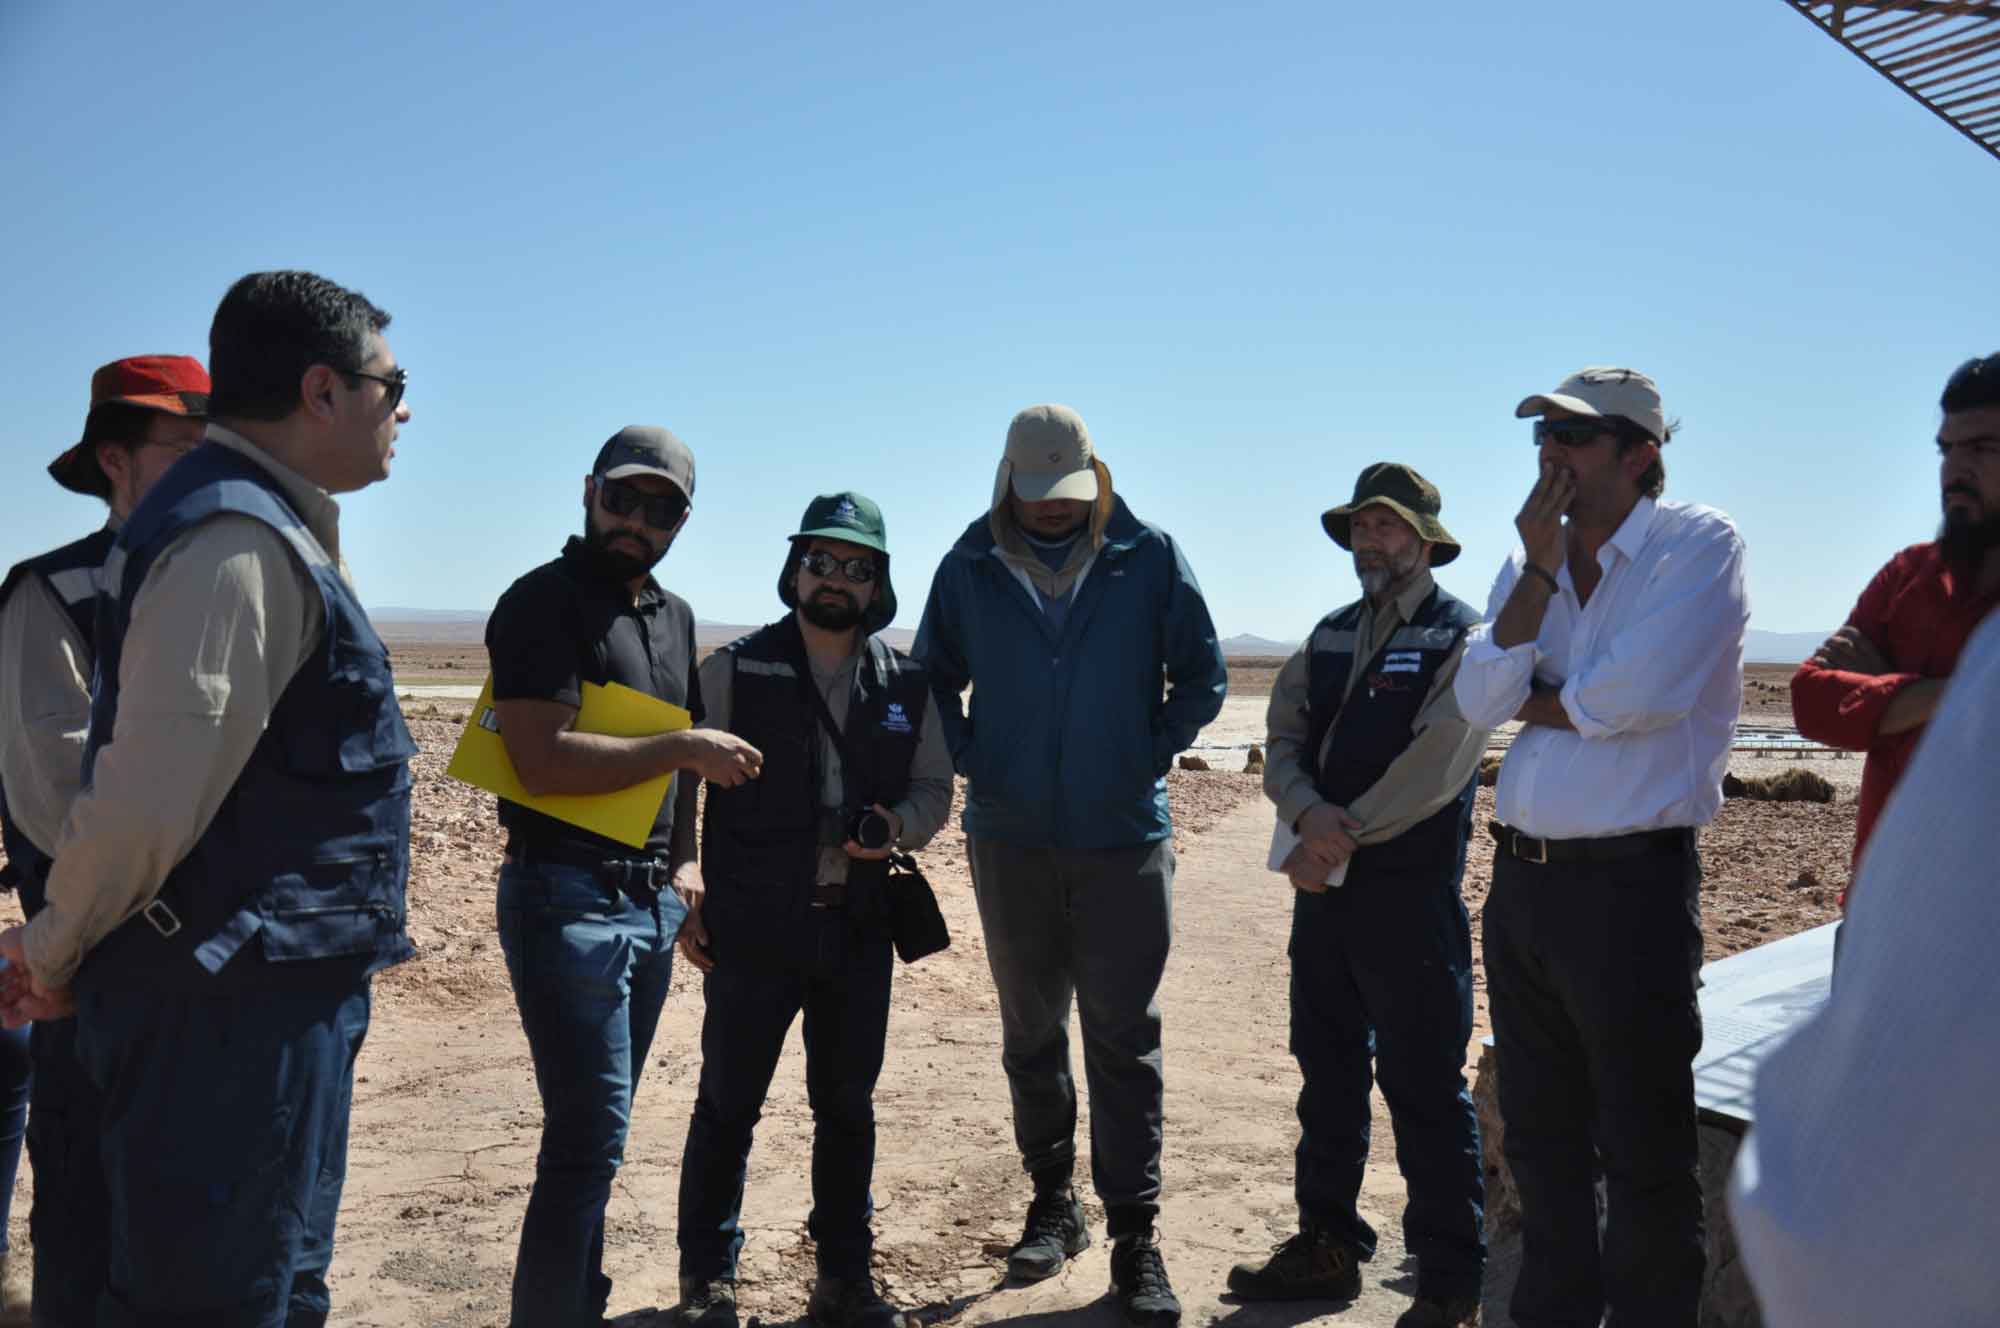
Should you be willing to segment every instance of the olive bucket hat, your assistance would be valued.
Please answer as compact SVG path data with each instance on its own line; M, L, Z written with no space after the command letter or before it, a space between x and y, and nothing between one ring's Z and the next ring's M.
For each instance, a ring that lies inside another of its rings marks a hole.
M878 554L877 592L861 622L864 633L873 634L889 624L896 614L897 602L890 575L890 558L886 541L886 524L878 504L859 492L848 491L816 496L805 510L798 532L790 537L791 545L778 580L779 597L788 609L797 607L795 571L800 543L815 538L841 541L867 548Z
M1377 462L1364 469L1357 480L1351 502L1325 511L1321 522L1328 536L1341 548L1351 550L1350 526L1353 515L1368 505L1380 505L1395 512L1414 527L1422 539L1435 545L1429 565L1436 567L1452 562L1461 552L1461 546L1446 530L1439 519L1442 503L1438 489L1412 468L1399 463Z

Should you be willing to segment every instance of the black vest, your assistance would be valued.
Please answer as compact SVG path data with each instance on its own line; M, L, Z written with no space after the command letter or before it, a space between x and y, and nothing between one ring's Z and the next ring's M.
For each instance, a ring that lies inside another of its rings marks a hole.
M1407 623L1397 629L1369 661L1343 704L1342 696L1356 661L1354 654L1364 601L1330 613L1315 629L1310 642L1307 752L1317 754L1330 728L1333 732L1314 784L1321 797L1344 807L1376 783L1413 739L1412 727L1439 671L1480 616L1470 607L1435 586ZM1477 782L1471 777L1455 798L1438 812L1387 843L1362 847L1354 857L1355 870L1443 865L1459 856Z
M97 632L99 659L85 766L87 784L98 750L116 741L119 661L134 599L152 563L181 533L214 515L233 512L263 522L284 537L318 588L325 627L316 650L287 685L240 777L189 854L168 874L159 897L171 914L153 908L123 923L86 956L77 986L201 988L217 981L257 984L346 984L415 953L404 931L413 743L397 704L387 650L331 559L265 471L249 460L212 442L193 451L162 477L128 520L105 567L105 592Z
M723 648L732 665L729 729L758 748L764 758L762 776L735 788L707 787L701 843L703 876L708 890L703 913L720 955L756 950L782 952L808 909L829 814L844 818L875 803L892 806L906 795L928 696L928 673L912 659L869 636L857 665L842 734L847 756L842 760L843 808L822 808L821 736L825 730L812 692L814 684L796 620L788 617ZM849 860L846 911L858 925L886 933L883 885L889 871L884 861Z
M15 589L32 575L44 579L79 632L91 657L79 662L89 669L95 656L95 631L97 607L101 593L100 570L117 537L115 532L107 527L59 548L15 565L0 584L0 607L4 605ZM45 906L44 884L51 856L40 846L33 844L14 823L6 805L5 789L0 787L0 844L4 844L8 861L5 871L5 885L19 889L25 913L31 919Z

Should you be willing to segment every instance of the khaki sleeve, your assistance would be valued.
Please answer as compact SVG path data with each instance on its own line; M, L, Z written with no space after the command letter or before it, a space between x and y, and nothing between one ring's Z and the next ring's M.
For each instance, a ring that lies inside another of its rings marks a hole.
M934 694L927 692L922 732L912 763L908 788L904 799L891 808L901 820L902 832L896 843L903 849L916 850L927 844L948 819L954 791L953 767Z
M56 847L46 909L25 929L24 942L29 969L42 984L66 985L92 946L155 898L166 876L195 845L247 764L277 701L323 633L324 613L311 577L280 534L250 517L221 516L200 524L159 557L137 593L120 660L118 709L112 740L98 752L91 784L74 801Z
M1308 735L1309 690L1308 673L1312 640L1310 636L1280 670L1267 705L1267 735L1263 787L1280 820L1289 825L1310 808L1323 800L1315 789L1314 754L1304 751Z
M0 784L5 786L9 816L29 841L47 852L58 840L64 818L80 787L82 754L89 721L91 660L89 649L51 587L41 576L25 576L0 610Z
M1462 639L1451 658L1441 667L1413 726L1413 741L1394 760L1379 780L1352 802L1347 810L1363 824L1355 839L1361 845L1379 844L1397 836L1434 814L1459 794L1476 770L1487 743L1488 731L1470 726L1461 714L1454 692L1454 681L1465 647Z

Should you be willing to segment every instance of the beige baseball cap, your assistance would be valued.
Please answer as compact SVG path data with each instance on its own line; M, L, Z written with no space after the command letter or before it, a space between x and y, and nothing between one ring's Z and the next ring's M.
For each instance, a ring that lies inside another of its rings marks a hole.
M1551 407L1590 417L1621 417L1644 429L1657 443L1666 441L1666 425L1660 394L1655 381L1642 372L1623 367L1589 366L1567 377L1552 393L1531 395L1516 405L1515 417L1524 418L1545 414Z
M1105 481L1086 426L1078 414L1067 406L1052 403L1032 406L1021 411L1011 420L996 485L996 502L1003 485L1011 484L1012 492L1026 502L1058 499L1096 501Z

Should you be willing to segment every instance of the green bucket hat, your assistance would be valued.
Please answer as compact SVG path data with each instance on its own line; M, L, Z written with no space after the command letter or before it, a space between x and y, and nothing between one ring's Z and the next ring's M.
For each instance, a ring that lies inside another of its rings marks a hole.
M816 496L805 510L797 533L789 537L792 544L778 578L779 597L788 609L797 607L795 574L798 542L815 538L837 540L871 549L880 555L876 595L862 621L863 632L871 634L886 626L895 617L897 602L890 576L890 560L886 539L886 524L878 504L858 492L848 491Z
M1445 529L1439 519L1442 503L1438 489L1408 465L1380 461L1363 470L1357 480L1351 502L1325 511L1321 522L1328 536L1341 548L1351 550L1350 528L1352 516L1367 505L1379 505L1390 509L1412 525L1422 539L1435 544L1429 565L1436 567L1450 563L1461 553L1461 546Z

